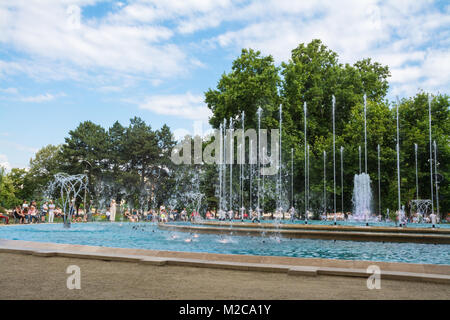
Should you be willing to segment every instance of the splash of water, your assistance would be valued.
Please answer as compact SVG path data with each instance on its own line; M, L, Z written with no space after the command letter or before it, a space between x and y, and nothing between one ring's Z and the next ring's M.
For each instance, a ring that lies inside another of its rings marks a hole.
M363 173L354 176L354 185L353 196L352 200L354 208L353 215L351 220L360 221L366 221L370 220L372 199L371 182L370 177L367 173Z

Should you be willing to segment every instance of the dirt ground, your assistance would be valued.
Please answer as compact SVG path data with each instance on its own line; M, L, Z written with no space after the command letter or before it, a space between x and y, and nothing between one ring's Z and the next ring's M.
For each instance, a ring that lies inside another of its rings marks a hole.
M302 276L290 276L286 274L171 266L152 266L126 262L114 262L56 257L39 257L27 255L0 253L0 299L130 299L306 299L450 299L450 285L429 283L386 280L381 279L381 289L368 290L365 278L325 276L312 277ZM65 272L69 265L78 265L81 271L81 289L67 290L67 279L70 275Z

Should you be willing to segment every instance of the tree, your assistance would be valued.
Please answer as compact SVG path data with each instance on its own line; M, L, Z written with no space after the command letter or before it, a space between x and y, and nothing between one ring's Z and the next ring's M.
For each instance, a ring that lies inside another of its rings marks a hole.
M209 123L215 128L218 128L223 119L227 120L231 118L235 119L239 117L244 110L248 116L246 124L250 127L254 127L256 123L255 115L259 106L272 112L276 109L279 103L279 99L277 91L280 83L280 78L278 73L279 69L274 64L273 56L262 56L260 51L255 51L251 49L243 49L241 55L232 63L232 70L229 74L224 73L219 81L216 89L209 89L205 94L205 101L213 113Z
M30 169L27 174L32 185L34 196L39 199L42 198L43 193L50 180L53 178L53 175L61 171L63 161L61 152L63 147L60 145L47 145L36 152L35 156L30 161Z

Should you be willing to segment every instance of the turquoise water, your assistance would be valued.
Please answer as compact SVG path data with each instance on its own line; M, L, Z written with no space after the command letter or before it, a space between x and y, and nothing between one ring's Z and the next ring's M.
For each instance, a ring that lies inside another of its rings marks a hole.
M153 223L79 223L66 230L62 224L17 225L13 226L0 227L0 239L19 240L112 247L180 251L256 255L357 260L417 263L438 264L450 265L450 246L444 245L405 243L360 242L352 241L338 241L307 239L294 239L274 237L259 237L227 235L200 234L196 235L183 232L176 232L158 229L157 225Z

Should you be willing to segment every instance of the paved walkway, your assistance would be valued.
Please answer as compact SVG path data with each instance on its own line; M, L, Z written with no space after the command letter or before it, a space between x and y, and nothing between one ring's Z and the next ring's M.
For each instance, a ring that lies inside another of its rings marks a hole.
M445 284L388 280L381 280L381 289L368 290L365 278L360 278L333 276L291 276L285 273L278 273L170 266L156 266L125 262L56 257L44 257L0 252L0 299L19 299L23 300L46 299L409 299L450 299L450 285ZM78 265L81 271L81 290L69 290L66 286L67 277L66 270L69 265Z

